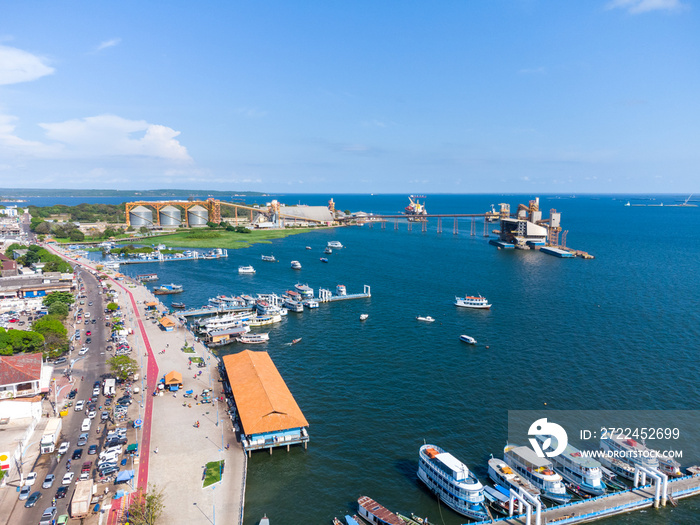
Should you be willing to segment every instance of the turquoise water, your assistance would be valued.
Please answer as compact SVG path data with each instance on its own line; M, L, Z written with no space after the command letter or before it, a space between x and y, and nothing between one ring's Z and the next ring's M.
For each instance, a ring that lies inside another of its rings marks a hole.
M592 252L596 260L564 260L534 252L498 250L488 245L479 222L475 238L469 235L469 222L460 222L458 235L452 234L452 222L443 221L443 234L437 234L434 221L423 234L417 224L409 233L406 224L340 228L298 235L232 252L227 260L143 264L123 267L126 274L157 272L163 281L184 284L184 294L163 298L196 306L217 294L282 292L298 282L334 289L336 284L346 284L349 293L361 292L364 284L371 285L372 298L322 305L319 309L294 315L270 329L270 342L255 349L267 349L309 422L310 448L254 454L249 463L245 524L254 524L266 512L274 524L329 523L332 517L354 511L359 495L369 495L392 510L429 516L432 521L452 525L466 521L448 509L442 508L416 479L418 447L426 441L436 443L466 462L485 483L487 458L501 453L507 438L508 410L616 409L697 410L699 401L698 360L700 281L698 277L700 208L622 206L628 197L541 198L541 210L558 209L570 246ZM429 213L484 213L492 202L527 203L528 196L428 196ZM696 498L669 508L610 519L605 523L693 523L700 505ZM338 209L394 213L406 206L406 196L335 196ZM454 295L483 293L494 305L491 311L466 311L453 306ZM328 256L329 265L318 261L328 240L339 240L347 247ZM240 264L253 264L258 272L253 277L236 273ZM480 344L470 348L457 339L463 332L476 338ZM326 196L303 196L298 199L309 204L325 204ZM415 321L417 315L431 315L437 321L429 325ZM304 270L295 273L288 265L293 258L301 261ZM279 263L260 262L261 253L276 255ZM302 336L302 342L290 348L283 343ZM683 465L700 463L698 456L684 459ZM359 323L359 313L369 313L369 320ZM677 197L663 196L666 205ZM239 351L233 344L224 351Z

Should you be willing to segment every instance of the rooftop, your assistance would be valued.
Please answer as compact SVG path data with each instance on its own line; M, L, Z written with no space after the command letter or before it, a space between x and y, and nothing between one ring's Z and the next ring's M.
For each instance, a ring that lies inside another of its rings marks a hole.
M10 356L0 356L0 385L7 385L30 382L40 380L42 368L42 353L34 353L32 354L25 354Z

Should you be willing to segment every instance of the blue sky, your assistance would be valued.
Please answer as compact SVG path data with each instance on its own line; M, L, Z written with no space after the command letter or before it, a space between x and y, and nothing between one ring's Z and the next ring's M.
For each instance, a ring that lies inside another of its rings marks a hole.
M236 1L82 1L46 2L7 0L0 5L0 187L153 189L168 188L242 190L292 193L335 192L339 193L640 192L700 192L700 6L693 0L499 0L420 2Z

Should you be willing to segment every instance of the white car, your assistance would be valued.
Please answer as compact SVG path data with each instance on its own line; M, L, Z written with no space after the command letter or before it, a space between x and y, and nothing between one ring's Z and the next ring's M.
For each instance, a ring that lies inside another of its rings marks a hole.
M63 455L67 453L70 447L70 442L62 442L58 449L58 454Z
M97 396L99 396L100 392L100 388L98 387L94 387L93 390L92 395L96 397Z
M62 480L62 485L70 485L73 480L74 476L74 472L67 472L64 476Z
M77 401L74 408L75 411L82 411L84 407L85 403L84 399L79 401Z
M95 418L96 414L96 411L94 410L92 410L87 413L87 417L91 419Z
M89 351L89 347L82 347L78 353L79 353L80 356L84 355Z
M37 478L37 473L35 472L30 472L27 476L25 480L25 485L28 486L32 486L35 482Z

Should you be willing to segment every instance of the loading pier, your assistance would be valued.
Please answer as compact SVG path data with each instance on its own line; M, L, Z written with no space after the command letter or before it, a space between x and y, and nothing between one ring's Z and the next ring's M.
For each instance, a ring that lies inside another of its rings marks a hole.
M700 494L700 473L670 480L664 483L657 479L655 483L643 485L620 492L617 492L575 502L543 509L538 514L530 509L527 513L491 520L479 522L472 525L484 525L488 523L496 523L504 525L542 525L548 523L556 523L562 525L591 522L602 518L637 510L665 505L667 501L675 506L677 500ZM661 489L662 485L666 491Z

